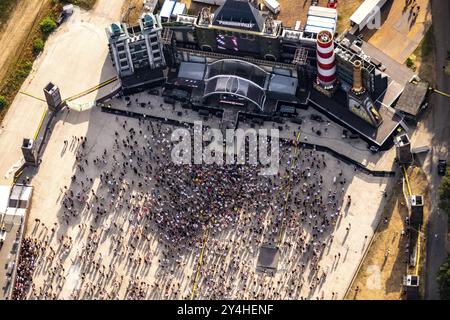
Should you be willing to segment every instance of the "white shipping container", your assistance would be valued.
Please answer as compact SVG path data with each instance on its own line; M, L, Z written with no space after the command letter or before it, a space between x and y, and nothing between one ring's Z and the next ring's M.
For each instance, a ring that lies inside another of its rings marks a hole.
M278 14L280 11L280 6L278 2L279 1L273 0L264 0L264 4L269 8L269 10L275 14Z
M305 32L309 33L313 33L317 34L324 30L328 31L332 33L334 32L334 29L325 27L320 27L308 25L305 28Z
M332 25L336 25L336 20L328 18L319 17L315 16L309 16L307 20L307 24L323 24Z
M323 16L325 17L337 19L338 14L336 9L320 7L316 6L311 6L308 12L308 15L314 15Z
M361 31L367 24L371 20L378 14L383 6L388 0L365 0L357 10L353 14L350 18L352 25L358 25Z

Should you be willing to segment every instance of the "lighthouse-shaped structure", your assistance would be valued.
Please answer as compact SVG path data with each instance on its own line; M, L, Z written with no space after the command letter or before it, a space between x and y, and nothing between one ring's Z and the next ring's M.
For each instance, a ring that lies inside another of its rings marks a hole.
M331 32L324 30L318 33L317 40L317 77L314 86L316 89L326 95L331 97L337 89L336 82L337 78L336 73L336 61L334 49L335 49L333 36Z

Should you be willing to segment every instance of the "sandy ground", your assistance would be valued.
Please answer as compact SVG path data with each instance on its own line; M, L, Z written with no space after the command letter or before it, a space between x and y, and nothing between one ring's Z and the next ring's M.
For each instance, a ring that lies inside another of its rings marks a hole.
M29 33L34 23L35 18L38 16L40 8L48 0L21 0L11 14L9 20L0 32L0 43L2 43L2 50L0 50L0 70L7 70L10 64L17 56L17 52L20 52L21 48ZM0 72L0 83L4 80L3 78L7 72Z
M60 87L63 99L84 91L116 75L109 58L105 29L112 21L119 20L122 1L104 1L98 1L93 11L87 12L77 9L74 13L48 40L44 51L35 62L31 73L22 86L21 90L42 99L44 95L42 91L46 84L51 81ZM9 109L2 124L0 132L0 149L9 151L0 153L0 183L7 184L11 181L12 177L8 172L11 167L19 161L22 155L19 147L25 137L33 137L46 106L42 101L20 94L18 94ZM81 103L92 101L99 91L95 91L90 95L81 98L73 103ZM103 94L108 92L114 84L102 89Z
M408 266L406 262L408 258L405 250L408 242L407 237L401 235L402 231L405 230L405 220L408 215L408 211L403 194L401 180L397 181L390 200L385 209L382 217L388 219L386 223L382 221L374 237L372 244L366 257L346 299L369 300L398 300L403 298L403 289L402 282ZM424 195L426 205L424 209L424 222L428 217L428 184L421 168L417 167L408 170L412 192L416 194ZM360 292L355 292L358 286ZM422 256L421 263L424 261L424 256ZM386 256L387 249L390 253Z
M407 58L416 48L432 23L431 10L431 2L428 0L417 0L416 3L421 8L415 20L411 13L411 6L405 9L405 1L399 0L397 1L391 1L387 2L382 11L382 27L378 30L364 30L365 38L368 42L376 47L381 49L388 55L398 62L403 64ZM415 8L413 12L418 12Z

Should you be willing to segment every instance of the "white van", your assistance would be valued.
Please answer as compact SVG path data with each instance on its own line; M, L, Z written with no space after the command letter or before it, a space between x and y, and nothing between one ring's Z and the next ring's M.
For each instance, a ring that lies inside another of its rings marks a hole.
M280 6L278 2L279 1L273 0L264 0L264 3L267 7L272 13L277 14L280 12Z

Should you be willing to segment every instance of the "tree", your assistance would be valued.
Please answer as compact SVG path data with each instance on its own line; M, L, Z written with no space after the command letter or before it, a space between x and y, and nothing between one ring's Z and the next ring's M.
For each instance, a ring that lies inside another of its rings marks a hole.
M439 187L439 207L444 211L450 214L450 168L448 168L445 176L442 178L441 183Z
M406 64L408 68L412 68L414 66L414 62L413 61L409 56L406 61Z
M4 108L5 106L6 108L7 102L7 101L5 97L4 96L0 96L0 109Z
M33 44L33 51L35 55L39 54L44 48L45 43L44 42L42 39L39 38L35 40Z
M437 279L438 282L440 295L441 299L446 300L450 300L450 256L448 256L446 261L442 264L438 272Z
M40 22L40 26L41 30L45 36L47 36L57 28L57 25L55 21L50 17L46 17Z

